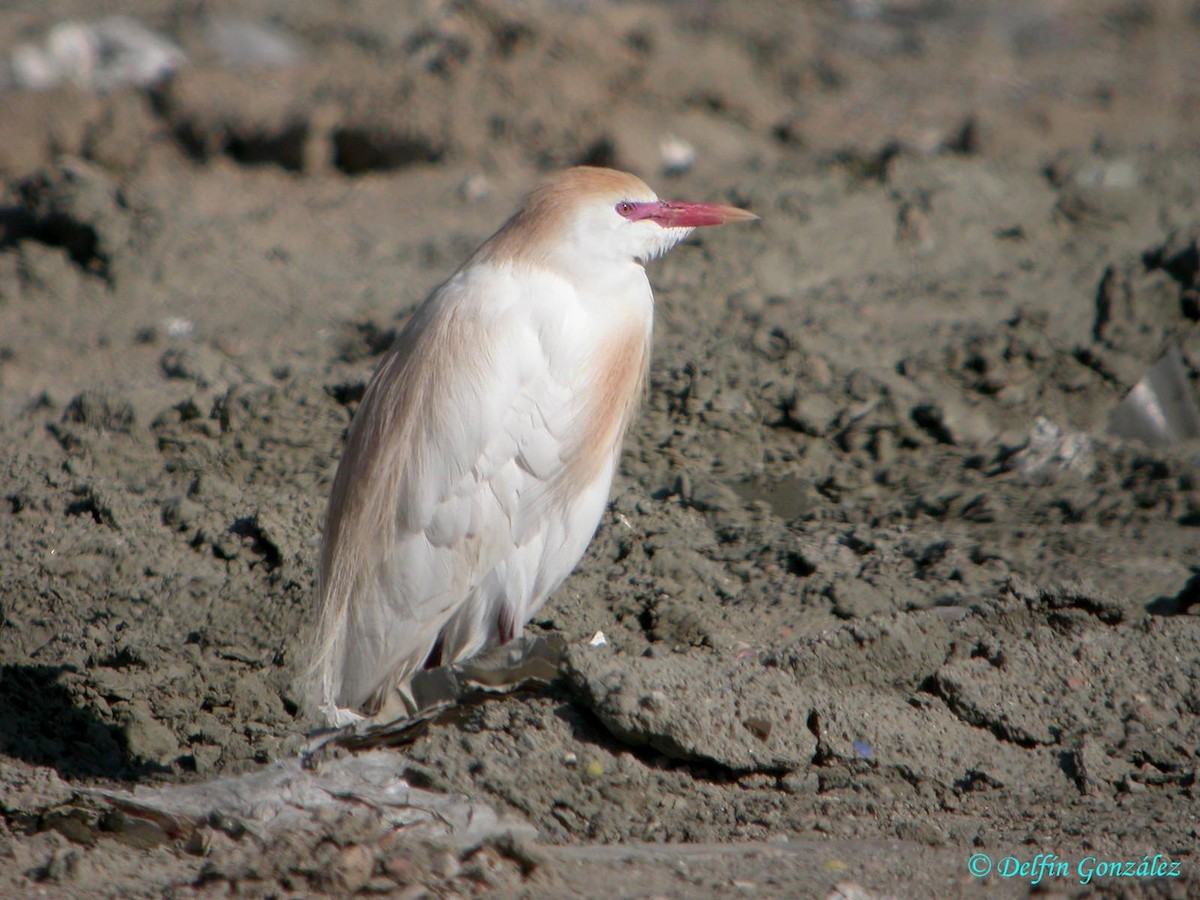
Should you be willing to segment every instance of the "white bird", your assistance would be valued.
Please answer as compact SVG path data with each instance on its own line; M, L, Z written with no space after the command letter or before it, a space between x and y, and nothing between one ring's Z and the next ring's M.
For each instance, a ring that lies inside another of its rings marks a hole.
M661 201L640 178L609 169L576 166L553 175L528 197L521 209L418 308L374 374L354 418L332 488L320 557L317 632L310 677L320 709L337 725L374 713L394 692L413 710L408 684L418 670L461 660L514 638L579 562L603 515L624 433L638 405L648 367L654 300L643 266L685 238L694 227L755 219L748 211L714 204Z

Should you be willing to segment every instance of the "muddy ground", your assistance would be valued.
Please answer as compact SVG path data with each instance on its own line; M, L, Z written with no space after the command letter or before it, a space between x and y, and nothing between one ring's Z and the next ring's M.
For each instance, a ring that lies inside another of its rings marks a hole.
M1200 5L1182 0L771 2L156 3L137 0L120 8L181 46L191 61L155 88L3 90L0 118L0 895L97 896L341 894L555 896L917 896L1029 892L1031 877L974 879L967 857L1135 860L1161 853L1181 863L1177 879L1051 877L1042 886L1067 895L1200 896L1197 760L1200 755L1200 471L1195 443L1155 449L1105 434L1117 403L1174 344L1193 383L1200 370ZM529 628L567 641L565 673L554 685L460 710L395 754L395 770L423 789L462 793L537 832L470 847L390 833L367 807L291 835L210 823L198 841L135 840L86 789L201 783L293 758L316 723L292 687L309 618L319 524L345 430L369 373L408 312L501 222L547 168L583 161L632 169L665 196L745 204L762 222L700 235L651 268L659 308L648 399L628 441L610 510L579 569ZM240 68L213 48L209 18L230 12L282 28L304 52L283 68ZM97 16L97 4L68 0L0 8L0 49L42 40L57 20ZM696 150L691 167L671 170L659 144L674 136Z

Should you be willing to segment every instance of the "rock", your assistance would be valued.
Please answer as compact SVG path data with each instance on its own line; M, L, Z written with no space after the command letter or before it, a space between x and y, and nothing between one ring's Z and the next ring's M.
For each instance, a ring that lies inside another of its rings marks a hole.
M891 590L881 589L861 579L838 579L832 586L831 591L834 604L833 612L841 618L854 619L865 619L876 613L889 612L895 608L895 599Z
M712 762L738 772L792 772L806 767L811 761L817 744L806 724L811 699L786 675L763 666L755 657L741 660L687 657L655 658L619 656L610 650L572 647L567 651L566 672L569 685L617 738L635 746L649 746L673 759Z
M338 893L344 896L353 895L367 884L374 872L375 856L371 848L360 844L349 844L339 852L329 874L332 885Z
M154 717L149 707L145 703L135 702L127 707L123 717L122 730L129 755L136 759L165 765L171 763L180 753L179 744L173 732Z
M798 387L792 404L787 411L787 420L790 425L805 434L812 436L823 436L829 434L838 418L839 410L830 398L824 394L806 391Z
M162 519L164 524L177 531L182 532L189 530L203 512L202 508L185 496L179 496L165 502L162 507Z
M953 393L948 392L938 397L922 401L912 408L911 419L916 424L940 442L956 446L973 447L980 446L995 436L999 430L980 409L967 403Z

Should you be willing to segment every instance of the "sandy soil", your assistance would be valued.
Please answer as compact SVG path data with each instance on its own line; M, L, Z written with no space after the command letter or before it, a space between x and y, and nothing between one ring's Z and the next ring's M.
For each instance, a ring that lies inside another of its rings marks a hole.
M1182 0L764 2L205 3L282 26L308 49L304 63L274 70L234 70L213 51L196 5L139 1L121 8L182 45L192 63L155 90L2 92L0 106L0 895L71 896L394 894L553 896L918 896L1028 893L1030 877L973 879L967 857L1135 860L1160 853L1182 863L1178 879L1052 877L1043 885L1066 895L1199 896L1200 481L1195 444L1154 450L1104 434L1116 404L1173 343L1193 380L1200 368L1200 7ZM630 437L610 509L583 564L529 629L568 642L564 676L550 687L463 709L394 754L396 770L422 789L466 794L537 833L468 847L387 830L368 808L291 836L209 824L202 842L133 841L86 789L202 783L292 758L315 724L291 688L311 607L316 536L345 429L371 369L408 311L508 214L542 170L582 160L632 169L667 196L746 204L762 223L701 235L652 268L659 312L648 402ZM67 0L0 8L0 49L41 38L56 20L96 15L96 4ZM694 166L666 173L659 142L672 135L695 146Z

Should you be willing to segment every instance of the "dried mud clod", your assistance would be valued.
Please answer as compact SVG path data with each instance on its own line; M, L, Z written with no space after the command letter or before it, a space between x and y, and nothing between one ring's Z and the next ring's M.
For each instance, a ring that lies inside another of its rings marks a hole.
M133 237L133 214L123 192L104 170L81 160L67 160L55 166L44 169L21 183L18 190L22 205L22 214L14 224L14 231L53 247L62 247L76 266L111 283L116 276L115 259Z

